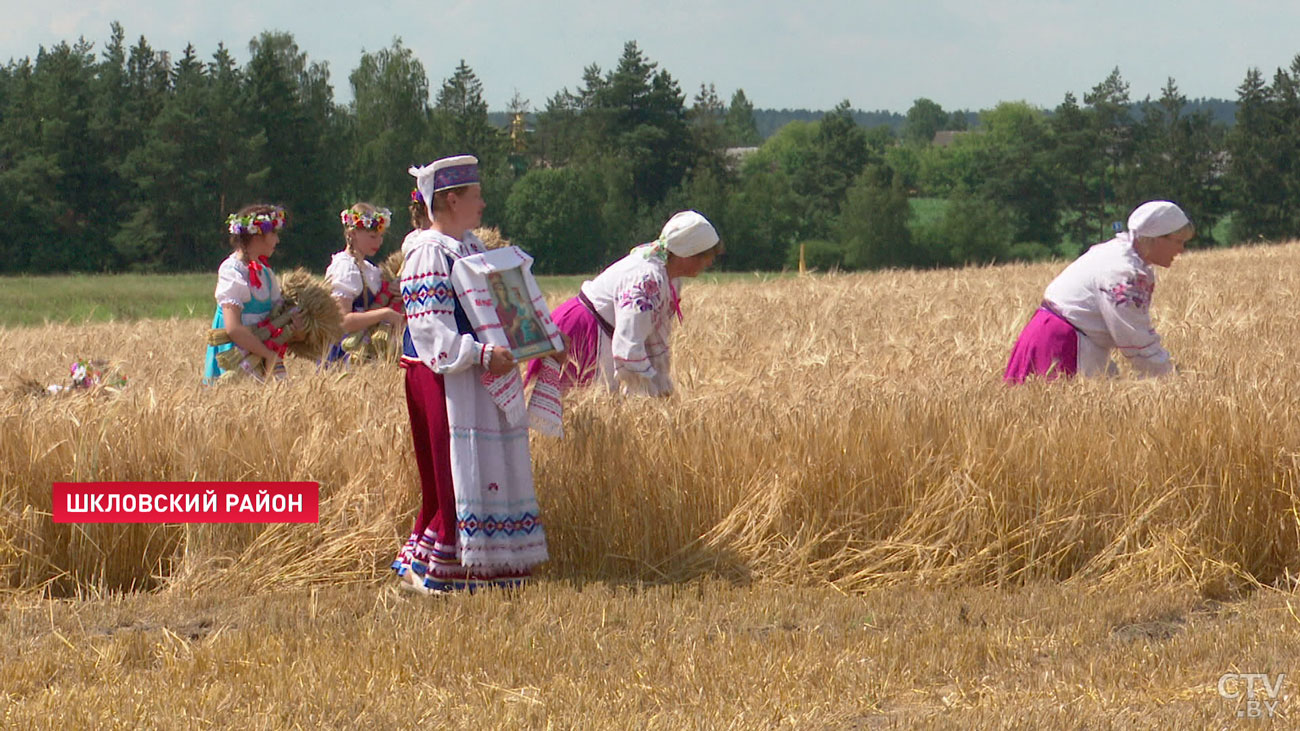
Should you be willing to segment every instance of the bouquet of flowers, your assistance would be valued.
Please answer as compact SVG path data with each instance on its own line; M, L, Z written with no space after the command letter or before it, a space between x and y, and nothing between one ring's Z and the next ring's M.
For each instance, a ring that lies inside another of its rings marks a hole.
M127 386L127 379L117 366L104 359L88 359L80 358L73 361L69 367L69 380L65 383L45 385L34 378L19 377L15 391L29 395L38 396L78 393L108 394L117 395Z

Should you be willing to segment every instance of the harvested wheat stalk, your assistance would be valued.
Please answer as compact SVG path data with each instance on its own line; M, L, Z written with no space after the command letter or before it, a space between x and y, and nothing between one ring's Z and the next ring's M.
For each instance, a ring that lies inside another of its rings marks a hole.
M274 308L269 316L250 329L255 337L282 356L289 352L300 357L319 358L331 344L337 341L342 332L341 316L326 286L305 270L298 269L290 272L281 279L281 287L284 300ZM264 359L260 356L248 353L241 348L235 347L217 354L217 362L221 369L232 372L243 372L260 379L266 375ZM215 329L208 332L208 344L223 345L231 342L228 333L223 329ZM294 323L294 314L299 315L300 326Z

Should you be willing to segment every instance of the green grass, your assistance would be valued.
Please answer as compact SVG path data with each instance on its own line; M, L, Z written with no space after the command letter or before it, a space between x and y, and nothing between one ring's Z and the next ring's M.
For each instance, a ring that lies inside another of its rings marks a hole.
M139 274L0 277L0 327L35 326L48 323L71 324L114 321L127 322L145 319L191 318L211 319L215 308L213 294L217 278L214 273L145 275ZM573 294L590 275L538 276L539 284L547 294ZM698 277L700 282L718 283L764 280L785 275L781 273L709 272Z
M143 319L192 318L212 318L215 305L213 296L216 280L215 273L195 274L143 275L139 274L0 277L0 326L27 326L54 323L80 324L85 322L130 321Z
M915 197L908 200L913 216L911 223L913 227L924 227L941 220L949 204L948 199L931 197Z

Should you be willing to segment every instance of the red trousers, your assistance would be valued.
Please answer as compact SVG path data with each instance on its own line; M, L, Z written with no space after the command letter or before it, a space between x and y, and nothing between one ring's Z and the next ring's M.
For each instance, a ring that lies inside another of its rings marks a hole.
M447 547L454 547L457 542L457 517L451 465L451 437L447 413L443 375L435 373L422 363L403 360L402 366L405 371L405 393L421 487L422 503L413 528L413 536L433 537L437 543Z

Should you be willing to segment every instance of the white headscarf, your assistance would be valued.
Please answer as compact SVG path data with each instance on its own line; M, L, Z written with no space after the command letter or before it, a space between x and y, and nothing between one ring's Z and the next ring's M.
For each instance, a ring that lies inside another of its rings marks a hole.
M1127 227L1134 237L1154 238L1168 235L1177 231L1188 225L1190 221L1180 207L1170 201L1149 201L1137 207L1128 218Z
M692 210L679 212L670 218L663 228L658 240L635 247L632 251L639 253L648 259L655 258L666 261L669 252L681 257L690 257L708 250L718 243L719 237L712 225L702 214Z
M660 240L666 243L668 251L680 257L690 257L710 249L719 241L719 237L711 223L701 214L691 209L677 213L669 219L661 231Z

